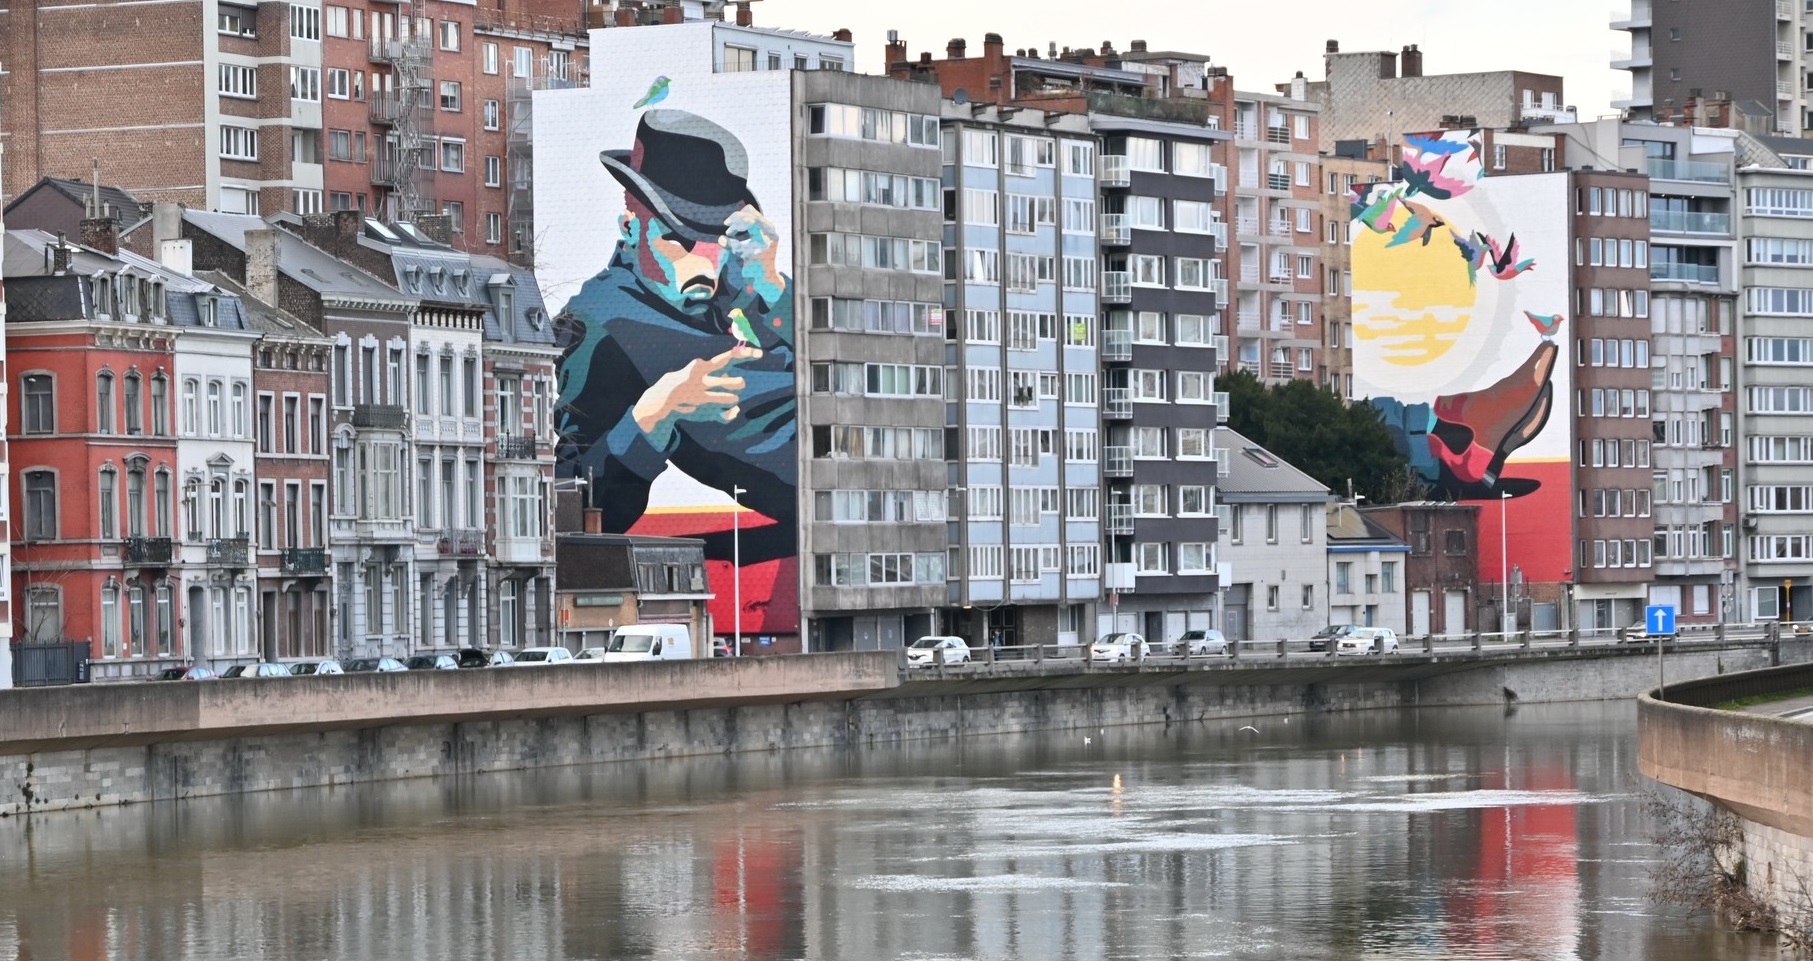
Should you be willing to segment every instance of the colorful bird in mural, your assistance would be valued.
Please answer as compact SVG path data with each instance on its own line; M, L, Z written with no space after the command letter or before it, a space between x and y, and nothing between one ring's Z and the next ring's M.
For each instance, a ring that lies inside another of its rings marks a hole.
M1559 329L1564 319L1562 314L1541 315L1525 310L1525 315L1543 338L1552 339Z
M633 105L632 109L640 109L660 103L666 98L669 92L670 79L665 75L656 77L645 95Z
M1404 199L1399 202L1410 215L1398 229L1386 246L1388 248L1408 243L1413 239L1420 239L1422 246L1427 246L1438 228L1446 226L1447 222L1431 208Z
M1469 181L1446 172L1448 164L1453 155L1417 155L1406 152L1404 159L1403 179L1407 187L1407 193L1412 195L1421 194L1437 199L1451 199L1470 190L1472 185Z
M1483 248L1461 233L1450 229L1450 237L1460 252L1467 266L1469 286L1477 286L1477 270L1484 259L1485 253Z
M1405 135L1406 147L1417 152L1444 155L1457 154L1474 148L1472 141L1425 137L1414 135Z
M1502 248L1496 240L1482 233L1475 232L1475 238L1489 249L1490 254L1487 268L1496 279L1509 280L1534 267L1535 263L1533 258L1518 259L1520 247L1515 235L1511 235L1508 244Z

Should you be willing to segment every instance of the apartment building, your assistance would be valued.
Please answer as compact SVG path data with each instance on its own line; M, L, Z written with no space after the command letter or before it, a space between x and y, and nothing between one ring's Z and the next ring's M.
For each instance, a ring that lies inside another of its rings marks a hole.
M1326 507L1327 579L1327 623L1332 624L1351 624L1389 628L1401 635L1406 632L1406 602L1408 545L1351 502L1336 502Z
M1410 638L1436 635L1457 636L1477 628L1473 613L1478 608L1479 570L1473 556L1478 543L1478 505L1419 501L1361 509L1362 514L1410 548L1404 558L1405 628Z
M80 642L90 647L92 679L143 677L200 654L179 626L183 619L207 613L207 592L194 612L183 588L190 571L179 548L189 531L178 526L179 436L176 378L185 339L205 317L229 331L244 326L238 297L137 254L68 242L40 230L15 229L6 233L8 352L11 358L10 454L22 462L8 516L20 518L21 541L14 548L9 596L21 598L26 616L20 636L28 640ZM96 217L90 232L103 245L111 238L112 220Z
M1321 249L1323 349L1315 380L1346 400L1353 400L1352 237L1349 227L1355 200L1367 185L1390 180L1391 166L1382 159L1374 159L1365 144L1344 141L1333 154L1323 154L1320 159L1323 188L1321 219L1323 232Z
M1743 104L1761 114L1767 128L1756 132L1800 136L1813 126L1809 99L1807 30L1811 24L1804 4L1774 0L1731 0L1714 5L1631 0L1628 10L1614 13L1610 28L1628 35L1628 50L1613 52L1611 68L1630 72L1631 96L1613 103L1632 122L1694 121L1692 102L1703 97Z
M1118 232L1116 243L1127 242L1122 217L1097 212L1099 138L1083 115L1029 116L995 106L945 103L943 133L947 223L944 230L951 320L945 331L955 359L946 372L953 421L946 453L952 463L953 609L947 615L956 633L1008 645L1055 635L1064 644L1087 638L1102 579L1101 420L1108 407L1120 418L1128 413L1126 391L1103 387L1098 360L1098 224Z
M0 126L13 150L0 194L13 198L45 177L78 178L89 171L92 157L107 157L110 181L144 201L173 201L204 209L243 213L284 209L319 198L324 182L317 146L322 115L322 10L309 4L181 1L159 5L155 17L125 1L70 5L10 0L3 7L7 29L0 33L0 101L8 104Z
M1225 564L1220 625L1231 640L1282 640L1307 638L1327 624L1329 559L1327 510L1334 500L1327 487L1237 432L1224 427L1216 429L1216 445L1228 451L1229 472L1217 488L1227 526L1221 555Z
M1514 70L1425 75L1422 50L1414 43L1397 51L1342 51L1337 40L1328 40L1324 56L1325 78L1311 84L1312 96L1322 107L1318 148L1331 154L1342 141L1362 141L1389 149L1402 133L1449 128L1478 128L1497 131L1519 130L1538 123L1569 123L1575 119L1574 107L1566 106L1563 77Z
M8 432L6 407L0 404L0 511L5 520L5 530L0 532L0 637L0 689L10 688L12 684L11 644L14 634L11 612L12 608L11 514L10 501L10 468L5 441ZM0 331L4 331L6 317L4 278L0 276ZM8 383L5 362L5 338L0 335L0 383ZM5 236L4 217L0 214L0 243ZM4 164L4 145L0 145L0 169Z

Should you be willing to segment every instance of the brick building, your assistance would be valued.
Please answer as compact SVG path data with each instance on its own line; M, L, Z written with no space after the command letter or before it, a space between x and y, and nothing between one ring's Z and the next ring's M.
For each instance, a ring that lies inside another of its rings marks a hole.
M7 496L0 496L0 517L4 517L4 527L0 529L0 689L6 689L12 685L11 644L14 634L12 615L12 598L11 511ZM6 405L0 405L0 492L11 488L10 471L6 441L8 430ZM6 366L5 337L0 335L0 384L9 383ZM6 311L4 282L0 279L0 333L5 330ZM0 217L0 245L4 237L4 220ZM0 167L3 167L4 146L0 144Z
M1478 538L1479 505L1421 501L1360 510L1368 520L1387 530L1410 547L1403 559L1404 622L1407 636L1458 635L1475 628L1474 612L1478 606L1479 573L1474 554Z

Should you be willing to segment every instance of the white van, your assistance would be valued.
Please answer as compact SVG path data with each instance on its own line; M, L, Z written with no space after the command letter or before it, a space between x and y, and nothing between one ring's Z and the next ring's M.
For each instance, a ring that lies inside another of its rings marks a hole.
M675 624L627 625L617 629L607 646L603 658L605 663L689 659L696 657L693 643L688 626Z

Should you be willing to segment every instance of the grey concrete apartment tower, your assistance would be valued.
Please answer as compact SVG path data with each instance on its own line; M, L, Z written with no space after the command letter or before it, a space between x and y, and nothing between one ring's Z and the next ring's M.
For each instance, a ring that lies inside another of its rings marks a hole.
M1751 133L1801 136L1809 128L1808 69L1810 57L1806 34L1813 20L1800 0L1631 0L1628 12L1613 13L1611 28L1629 34L1629 51L1614 53L1611 68L1630 72L1631 97L1612 103L1634 121L1692 120L1695 103L1712 101L1732 103L1754 118Z
M805 252L799 301L801 613L808 651L894 648L938 629L936 612L947 599L945 352L938 144L939 90L934 86L827 70L793 72L796 247ZM852 110L864 128L905 130L906 136L869 138L814 135L815 117Z

